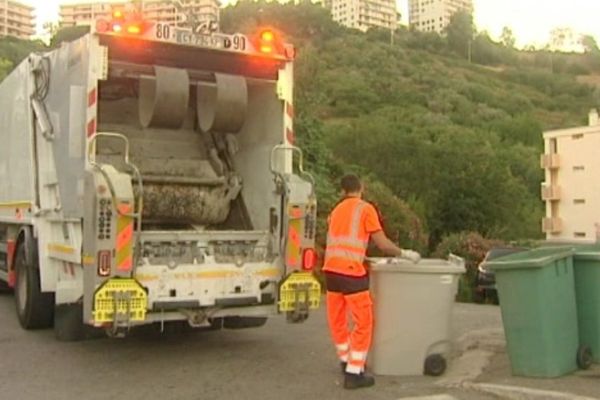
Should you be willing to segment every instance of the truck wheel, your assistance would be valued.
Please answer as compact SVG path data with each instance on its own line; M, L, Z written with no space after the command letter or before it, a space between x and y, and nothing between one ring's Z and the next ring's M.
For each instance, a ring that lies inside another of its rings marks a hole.
M436 377L442 375L445 371L447 366L445 358L439 354L432 354L426 358L424 368L424 373L427 375Z
M40 287L40 278L37 259L37 252L33 251L29 262L27 262L26 253L26 246L23 241L17 248L15 262L16 279L15 290L15 297L16 309L20 324L25 329L39 329L52 327L53 320L54 298L53 293L42 293Z
M73 304L64 304L56 305L54 312L54 330L56 339L60 341L76 341L83 340L85 335L84 331L83 316L83 309L82 304L78 303Z

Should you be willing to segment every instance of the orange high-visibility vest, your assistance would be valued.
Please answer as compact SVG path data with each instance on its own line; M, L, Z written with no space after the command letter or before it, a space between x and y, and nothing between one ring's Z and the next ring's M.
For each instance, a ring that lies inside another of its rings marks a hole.
M351 197L344 200L338 204L330 214L324 265L324 271L351 276L363 276L367 273L364 262L371 233L381 230L381 225L376 211L372 205L358 198Z

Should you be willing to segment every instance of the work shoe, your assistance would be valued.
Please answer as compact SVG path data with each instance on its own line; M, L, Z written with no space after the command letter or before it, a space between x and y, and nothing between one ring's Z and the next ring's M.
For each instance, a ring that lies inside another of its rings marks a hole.
M366 375L363 373L359 374L355 374L345 373L344 384L344 388L349 390L363 388L374 386L375 382L374 376Z

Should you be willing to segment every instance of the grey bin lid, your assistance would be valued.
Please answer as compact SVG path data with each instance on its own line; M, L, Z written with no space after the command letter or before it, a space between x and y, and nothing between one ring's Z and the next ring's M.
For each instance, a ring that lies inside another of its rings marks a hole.
M464 260L458 257L454 257L449 260L437 259L423 259L418 263L414 263L408 260L388 258L369 258L370 266L370 270L374 272L399 273L426 274L462 274L466 272L464 264Z

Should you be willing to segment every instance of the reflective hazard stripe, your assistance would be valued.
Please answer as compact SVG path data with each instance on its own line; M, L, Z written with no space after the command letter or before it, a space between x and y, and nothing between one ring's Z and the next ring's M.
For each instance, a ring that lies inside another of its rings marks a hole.
M333 258L331 257L342 258L355 262L362 262L364 259L364 253L355 253L349 250L336 249L332 249L328 248L326 251L326 258Z
M350 237L343 237L339 236L339 237L328 235L327 238L327 242L328 246L343 246L361 248L368 246L368 241Z
M364 371L365 366L367 357L367 352L350 351L349 356L346 372L354 374L359 374Z
M349 347L349 343L344 343L346 344L340 344L336 345L337 354L341 362L348 362Z
M133 218L126 216L119 215L117 219L116 253L116 266L118 270L127 272L131 270L133 265L133 229L134 231L133 222ZM119 206L121 213L127 213L131 212L131 206L126 205Z

